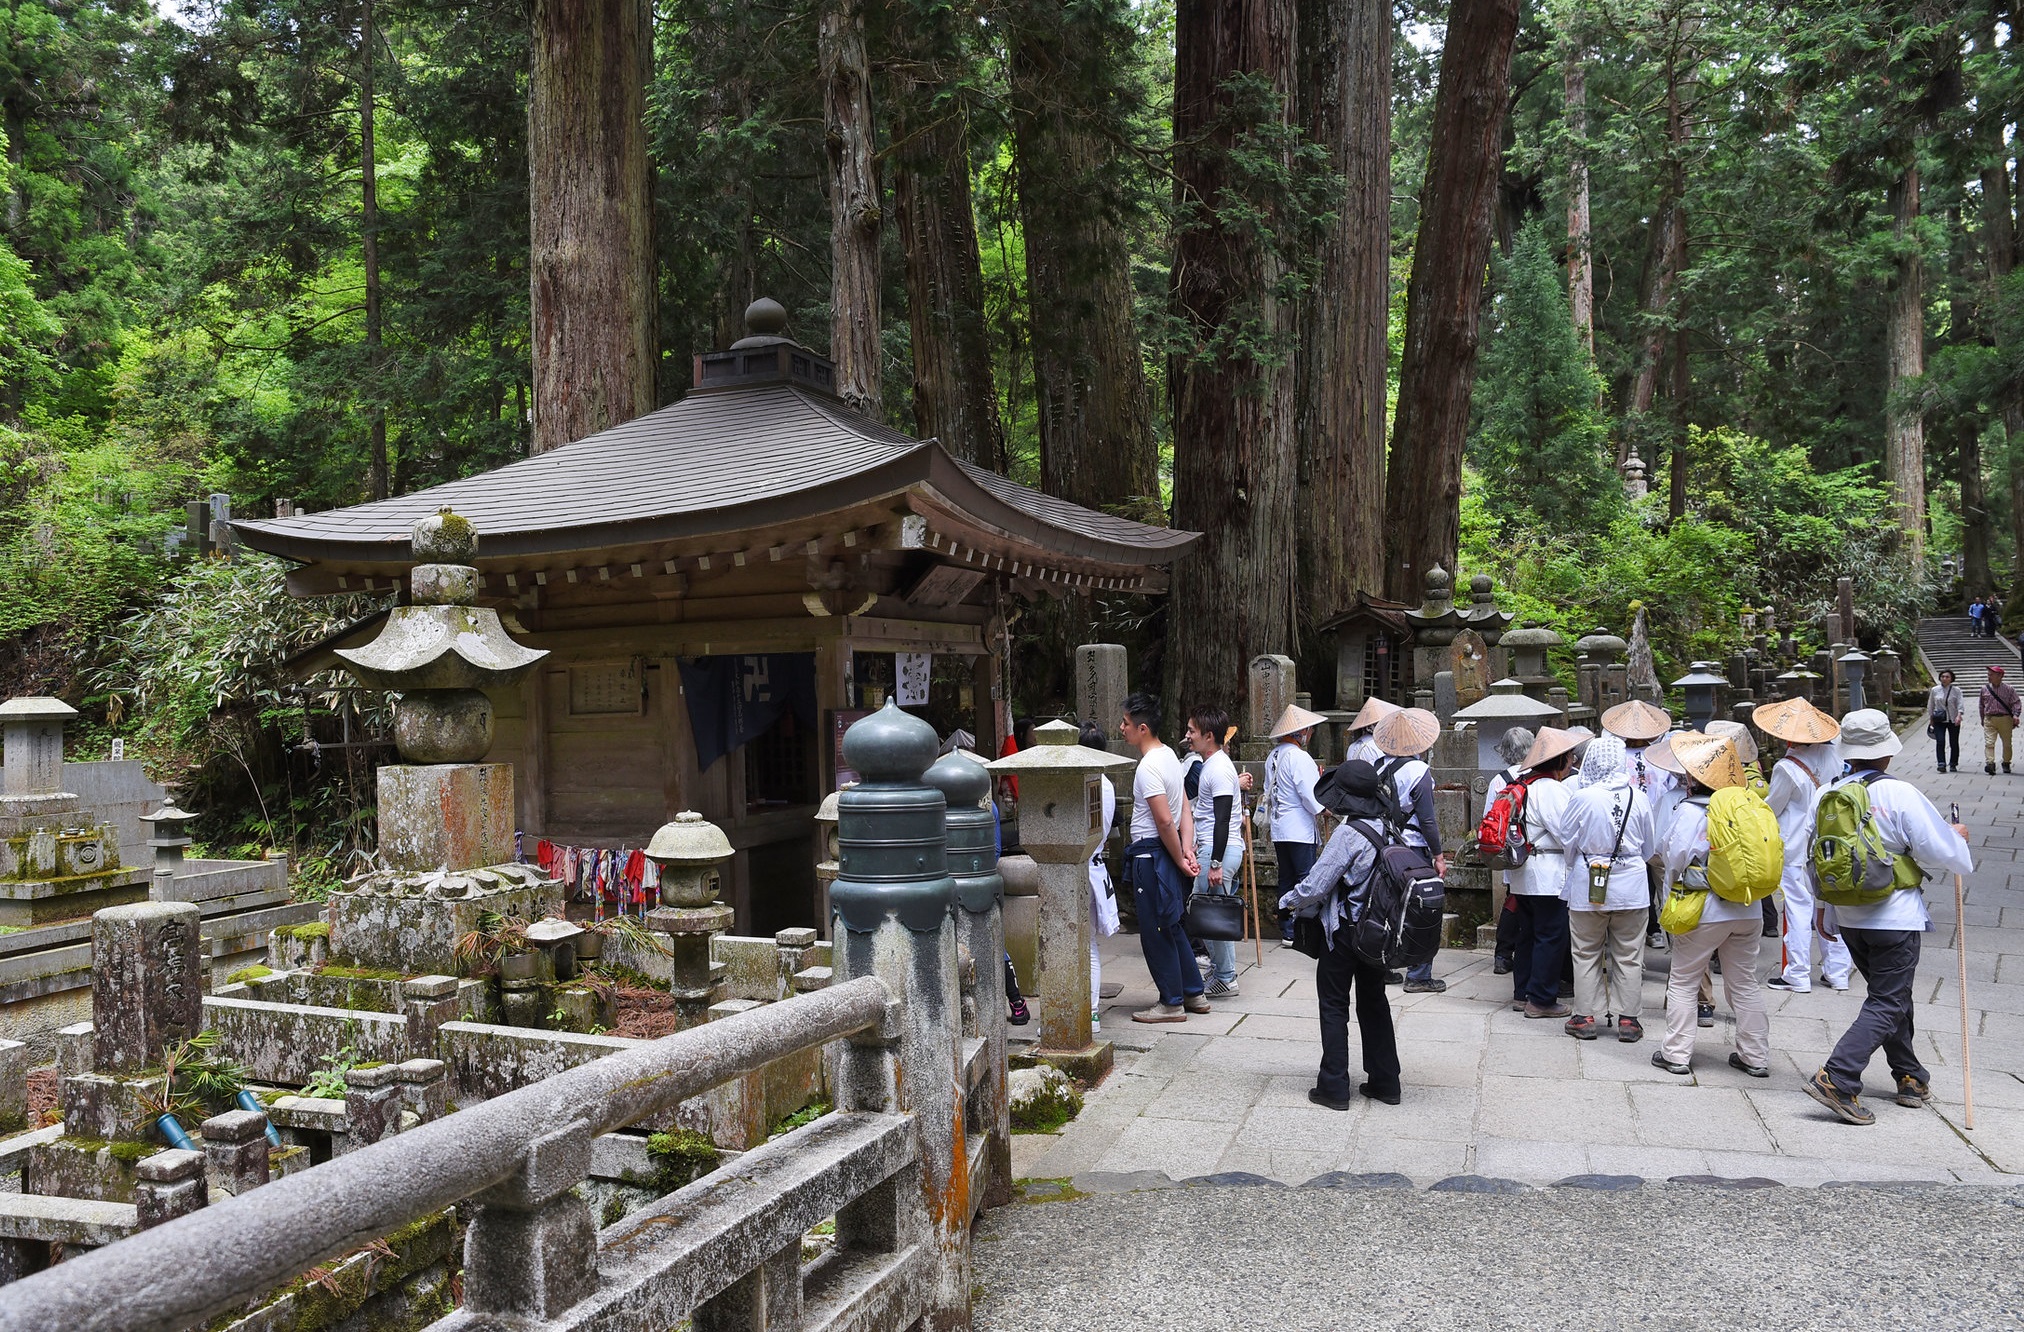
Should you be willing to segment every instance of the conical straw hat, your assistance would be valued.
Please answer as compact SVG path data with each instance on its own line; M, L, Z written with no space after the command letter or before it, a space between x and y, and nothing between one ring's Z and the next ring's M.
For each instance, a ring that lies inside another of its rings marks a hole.
M1666 734L1671 725L1670 715L1664 710L1641 700L1632 700L1612 707L1603 713L1601 721L1605 731L1633 744L1650 742Z
M1736 747L1739 759L1745 764L1756 761L1759 755L1757 743L1748 726L1734 721L1714 720L1707 723L1704 729L1706 734L1729 739Z
M1685 732L1672 732L1645 748L1643 752L1645 761L1651 766L1676 775L1684 774L1685 770L1681 763L1676 743Z
M1548 726L1539 728L1532 745L1518 766L1523 770L1533 769L1575 749L1582 743L1583 738L1562 729Z
M1377 697L1368 697L1350 725L1350 731L1355 732L1376 726L1385 717L1402 710L1399 706Z
M1702 733L1682 732L1673 738L1673 752L1689 775L1712 790L1745 785L1746 777L1734 743L1729 738Z
M1835 720L1803 698L1794 698L1758 707L1753 713L1753 724L1766 734L1792 744L1820 744L1832 741L1840 734L1840 726Z
M1431 712L1418 708L1407 708L1391 714L1378 723L1374 735L1377 746L1384 754L1395 757L1419 756L1432 748L1441 730L1439 719Z
M1278 739L1321 725L1326 719L1316 712L1289 704L1281 715L1270 734L1270 738Z

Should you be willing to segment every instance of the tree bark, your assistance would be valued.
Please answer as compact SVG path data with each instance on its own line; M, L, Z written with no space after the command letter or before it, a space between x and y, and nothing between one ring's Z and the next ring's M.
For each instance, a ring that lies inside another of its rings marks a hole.
M1671 391L1673 411L1668 508L1669 521L1676 522L1685 517L1688 492L1689 447L1688 418L1691 380L1687 329L1683 325L1675 330L1672 340L1671 367Z
M1384 482L1389 300L1392 10L1386 0L1299 0L1299 32L1303 119L1308 139L1328 150L1331 169L1344 181L1337 220L1321 239L1318 282L1303 307L1297 363L1297 413L1300 606L1312 625L1352 605L1356 592L1383 593Z
M1563 90L1567 130L1573 145L1570 157L1567 220L1570 312L1574 326L1581 337L1592 366L1595 356L1593 321L1594 286L1590 210L1590 176L1586 144L1587 127L1585 50L1573 45L1564 60Z
M827 0L821 14L819 40L823 85L831 218L831 352L838 396L863 413L878 418L882 407L882 330L880 242L883 217L863 16L858 0Z
M360 35L361 252L365 286L365 335L369 386L365 394L369 428L369 499L386 499L390 492L390 473L382 377L383 347L382 285L377 238L378 226L375 129L375 74L377 41L373 0L365 0Z
M640 416L655 407L657 362L653 184L643 116L652 56L651 6L644 0L534 0L528 99L532 239L530 256L534 423L530 452L539 453Z
M1452 570L1458 545L1461 462L1478 351L1480 317L1500 165L1499 147L1507 108L1512 47L1519 19L1519 0L1454 0L1442 53L1428 164L1408 294L1405 344L1387 480L1387 594L1396 600L1419 600L1425 574L1437 564Z
M1191 345L1174 357L1169 376L1174 424L1174 522L1204 536L1174 573L1166 690L1175 709L1207 702L1232 709L1245 695L1247 662L1257 654L1288 653L1294 644L1295 486L1295 373L1290 348L1297 331L1296 312L1279 294L1285 261L1259 228L1217 211L1243 185L1230 159L1233 148L1260 149L1233 103L1234 80L1260 81L1277 98L1277 116L1290 120L1295 77L1296 17L1292 0L1181 0L1177 11L1174 121L1176 189L1188 222L1179 230L1172 273L1173 314Z
M1030 304L1030 340L1038 410L1042 490L1095 509L1131 504L1140 512L1158 507L1158 456L1134 307L1116 148L1105 130L1121 121L1123 88L1132 71L1117 68L1132 34L1122 12L1102 6L1071 7L1054 0L1029 0L1012 8L1010 70L1019 196Z
M2005 281L2015 265L2015 238L2007 148L2004 142L2004 116L1998 108L1978 106L1973 137L1980 162L1981 217L1987 284L1982 325L1985 337L1993 344L2000 340L1999 319ZM1966 441L1961 456L1961 472L1966 588L1969 596L1994 590L1988 547L1992 535L1979 435ZM1998 392L1999 411L2010 439L2012 416L2024 417L2024 398L2015 382L2005 383ZM1984 8L1974 32L1981 52L1993 56L1996 51L1996 2ZM2016 511L2014 502L2020 478L2011 473L2012 523L2014 532L2024 532L2024 516ZM2012 560L2024 564L2024 543L2019 544ZM2007 474L2014 450L2005 449L2003 460Z
M1670 330L1679 323L1678 312L1673 309L1675 288L1684 266L1686 245L1685 170L1683 154L1686 138L1682 85L1684 76L1676 61L1677 44L1668 40L1665 46L1666 158L1660 202L1653 216L1645 295L1642 304L1643 325L1628 413L1632 422L1643 420L1653 409ZM1618 460L1620 466L1636 432L1630 428L1620 432ZM1656 467L1656 457L1647 464Z
M1894 401L1905 383L1923 374L1923 263L1917 233L1920 205L1920 179L1916 161L1908 161L1889 191L1894 242L1898 248L1895 274L1890 285L1886 330L1887 387L1893 399L1886 411L1885 478L1893 490L1892 508L1914 561L1922 561L1925 542L1925 492L1923 416L1917 405Z

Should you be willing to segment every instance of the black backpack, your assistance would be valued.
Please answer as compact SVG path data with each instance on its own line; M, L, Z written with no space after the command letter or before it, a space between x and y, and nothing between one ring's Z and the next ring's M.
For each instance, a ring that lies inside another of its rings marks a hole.
M1377 857L1369 881L1360 894L1362 907L1353 927L1352 946L1363 961L1388 969L1403 969L1430 963L1440 947L1445 909L1445 884L1425 849L1405 843L1391 826L1378 833L1364 820L1350 820L1350 824L1370 844Z

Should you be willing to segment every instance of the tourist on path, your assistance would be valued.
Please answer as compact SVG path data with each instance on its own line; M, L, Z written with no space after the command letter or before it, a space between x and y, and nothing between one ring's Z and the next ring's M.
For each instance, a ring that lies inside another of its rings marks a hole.
M1402 710L1399 706L1374 696L1366 699L1345 733L1345 759L1360 759L1369 763L1375 768L1382 763L1384 755L1377 746L1374 736L1375 727L1386 717Z
M1670 733L1645 748L1643 757L1650 770L1668 775L1668 779L1652 798L1657 844L1662 846L1675 814L1690 794L1690 786L1685 769L1678 756L1677 745L1702 733L1678 730ZM1712 974L1704 974L1698 990L1696 1011L1698 1027L1711 1028L1716 1024ZM1650 866L1650 873L1657 876L1661 884L1660 897L1661 903L1669 889L1662 866L1655 857ZM1717 958L1711 971L1718 971L1721 964Z
M1352 945L1353 926L1361 911L1377 864L1376 847L1385 841L1384 824L1388 806L1378 771L1363 760L1349 760L1335 769L1328 784L1331 811L1343 817L1311 872L1280 896L1280 911L1319 917L1327 946L1317 962L1316 980L1322 1051L1316 1086L1307 1095L1313 1103L1343 1112L1350 1108L1347 1023L1353 993L1366 1080L1356 1089L1364 1097L1396 1106L1401 1100L1401 1069L1383 969L1359 956Z
M1698 926L1672 938L1664 1040L1651 1059L1654 1065L1676 1075L1690 1074L1701 988L1712 959L1719 954L1724 991L1737 1023L1737 1049L1728 1057L1731 1066L1755 1078L1769 1077L1769 1015L1757 970L1762 918L1757 904L1733 902L1708 889L1707 873L1711 854L1708 830L1709 800L1717 789L1748 786L1741 760L1731 739L1709 735L1675 735L1671 748L1687 776L1689 791L1663 833L1660 858L1668 891L1698 892L1703 900Z
M1937 682L1929 692L1927 707L1929 719L1927 733L1935 742L1937 769L1940 773L1958 770L1960 730L1965 708L1964 694L1957 684L1953 670L1942 669Z
M1135 693L1126 698L1119 732L1141 754L1134 780L1130 846L1127 855L1142 950L1159 995L1157 1004L1133 1014L1134 1021L1152 1023L1184 1022L1188 1012L1209 1013L1202 976L1181 924L1190 880L1197 871L1181 766L1172 749L1158 739L1159 701L1147 693Z
M1834 743L1841 728L1830 716L1802 698L1757 708L1752 719L1765 733L1786 743L1786 753L1773 768L1767 801L1779 823L1784 852L1781 888L1784 901L1781 972L1766 981L1769 989L1809 994L1813 981L1813 944L1818 933L1810 855L1813 832L1813 809L1817 793L1839 775L1843 766ZM1819 934L1822 981L1832 990L1846 990L1855 965L1845 944L1838 939Z
M1665 710L1642 700L1631 700L1611 707L1602 714L1601 721L1605 733L1622 739L1625 752L1625 775L1631 787L1644 795L1656 813L1665 794L1673 785L1672 775L1648 763L1646 749L1666 736L1671 726L1671 716ZM1646 933L1646 947L1656 950L1666 948L1666 940L1657 920L1664 887L1655 865L1647 869L1648 919Z
M1486 786L1483 817L1487 818L1499 794L1522 775L1524 758L1530 751L1536 738L1533 731L1520 725L1506 730L1494 747L1506 766L1491 776ZM1507 890L1498 913L1493 950L1493 975L1509 974L1519 929L1516 903L1509 891L1513 878L1511 871L1504 871L1499 876Z
M1973 600L1968 609L1968 615L1970 622L1971 638L1978 638L1984 636L1985 630L1985 606L1982 598L1978 596Z
M1438 716L1424 709L1410 707L1385 717L1378 725L1373 738L1387 761L1376 769L1381 779L1390 783L1401 823L1400 836L1407 844L1426 849L1440 875L1447 875L1447 856L1443 853L1435 808L1431 767L1424 759L1441 732ZM1441 993L1447 989L1445 981L1432 978L1432 961L1406 970L1403 989L1409 993Z
M1648 892L1645 861L1658 850L1652 807L1644 793L1632 786L1624 767L1625 747L1621 738L1607 733L1590 741L1582 766L1583 786L1571 802L1568 847L1571 864L1563 895L1569 907L1576 995L1574 1010L1564 1029L1580 1040L1597 1038L1597 1013L1616 1015L1618 1040L1631 1043L1642 1038L1643 941Z
M1100 775L1101 788L1100 803L1101 828L1096 848L1089 861L1088 875L1091 888L1091 913L1092 925L1090 955L1092 1030L1100 1030L1101 961L1099 939L1116 935L1120 926L1114 887L1105 859L1105 850L1115 818L1117 798L1114 784L1107 775ZM1081 729L1077 742L1083 747L1100 751L1107 749L1106 738L1097 723L1087 721Z
M1890 761L1903 747L1884 712L1866 708L1849 714L1841 722L1839 750L1850 770L1827 790L1855 783L1867 783L1870 810L1887 851L1908 858L1920 879L1867 906L1823 906L1823 934L1842 936L1869 989L1861 1009L1820 1070L1804 1085L1810 1096L1850 1124L1873 1124L1874 1114L1860 1103L1863 1070L1881 1047L1896 1083L1896 1103L1913 1108L1925 1105L1931 1080L1914 1047L1913 993L1923 934L1932 927L1921 880L1926 876L1972 873L1966 828L1949 824L1925 795L1907 781L1886 775Z
M1760 751L1754 734L1748 725L1730 720L1712 720L1705 724L1704 734L1728 739L1734 744L1741 762L1745 786L1759 797L1768 800L1769 785L1760 765ZM1777 899L1774 893L1761 900L1762 937L1775 938L1781 934Z
M1997 748L2000 739L2002 771L2006 774L2011 772L2013 733L2020 716L2024 716L2024 707L2016 690L2004 682L2004 667L1991 665L1988 669L1988 681L1980 692L1979 707L1984 736L1985 772L1992 775L1996 772Z
M1184 740L1201 760L1197 789L1192 810L1195 852L1199 867L1193 886L1196 893L1236 896L1244 850L1238 819L1242 817L1239 776L1221 741L1228 727L1228 714L1216 707L1198 707L1191 712ZM1239 992L1236 977L1236 944L1227 940L1204 940L1212 969L1205 992L1210 1000L1236 997Z
M1518 925L1512 956L1513 1008L1531 1019L1567 1018L1572 1011L1557 998L1568 957L1568 910L1563 894L1568 874L1567 840L1571 837L1572 794L1562 782L1578 740L1563 729L1542 727L1521 762L1527 790L1521 819L1522 835L1531 848L1524 862L1510 871L1512 913Z
M1278 884L1288 885L1300 882L1314 864L1318 840L1316 818L1322 808L1314 794L1320 770L1306 748L1315 728L1325 720L1319 714L1291 704L1283 711L1270 736L1277 742L1265 761L1262 799L1277 862ZM1282 939L1291 942L1290 922L1282 927Z

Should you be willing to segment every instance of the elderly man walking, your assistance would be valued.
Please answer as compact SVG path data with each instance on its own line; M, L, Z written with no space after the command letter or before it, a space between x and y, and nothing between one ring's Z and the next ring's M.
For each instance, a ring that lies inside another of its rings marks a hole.
M1992 775L1996 773L1997 747L2000 739L2002 771L2007 774L2011 773L2013 733L2020 715L2024 715L2024 707L2016 690L2004 682L2004 668L1992 665L1988 670L1988 682L1980 691L1979 708L1984 735L1985 773Z

